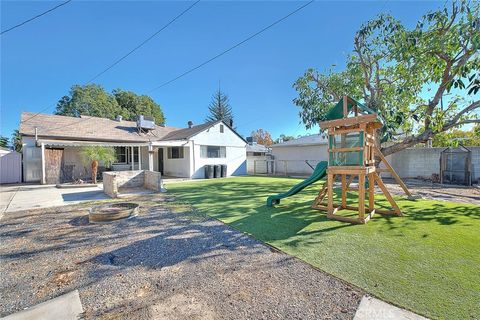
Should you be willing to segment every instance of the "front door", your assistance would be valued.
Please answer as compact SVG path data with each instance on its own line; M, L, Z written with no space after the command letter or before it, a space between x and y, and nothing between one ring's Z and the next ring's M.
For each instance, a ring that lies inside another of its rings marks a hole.
M158 151L158 170L163 176L164 168L164 155L163 148L159 148Z

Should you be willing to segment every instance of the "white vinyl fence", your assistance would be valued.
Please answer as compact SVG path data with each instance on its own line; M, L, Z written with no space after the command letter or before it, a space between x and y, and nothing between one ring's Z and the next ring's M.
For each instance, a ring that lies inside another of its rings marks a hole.
M253 174L258 175L264 174L267 175L292 176L308 176L312 174L316 165L319 163L319 160L255 160Z
M0 154L0 184L15 183L20 183L22 179L22 159L21 154L14 151L2 151Z

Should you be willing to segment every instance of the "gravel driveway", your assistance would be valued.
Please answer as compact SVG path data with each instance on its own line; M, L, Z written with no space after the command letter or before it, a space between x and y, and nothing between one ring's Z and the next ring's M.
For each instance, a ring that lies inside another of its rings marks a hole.
M142 205L140 215L136 218L108 224L88 224L85 216L88 205L83 205L5 214L0 223L0 293L0 316L4 316L75 289L79 290L86 318L122 319L288 319L352 319L362 296L362 291L285 254L277 252L215 220L208 219L192 212L186 205L163 202L162 194L134 199Z

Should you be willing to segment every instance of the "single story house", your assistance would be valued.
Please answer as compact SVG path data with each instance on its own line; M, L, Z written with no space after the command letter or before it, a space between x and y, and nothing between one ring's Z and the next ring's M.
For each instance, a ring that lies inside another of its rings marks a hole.
M91 174L90 164L82 159L81 148L87 146L106 146L115 148L117 160L108 168L100 168L114 171L127 170L144 170L159 171L165 176L192 178L204 178L204 165L227 165L227 176L246 174L246 141L226 123L222 121L211 122L194 126L190 121L187 128L179 128L156 125L152 119L140 116L137 122L124 120L119 116L116 120L89 116L73 117L22 112L19 132L22 136L24 181L51 184L89 178Z
M320 161L328 161L328 139L322 134L314 134L272 145L271 148L274 161L274 170L276 174L295 175L310 175L313 171L311 167L306 163L307 160L310 165L315 166Z

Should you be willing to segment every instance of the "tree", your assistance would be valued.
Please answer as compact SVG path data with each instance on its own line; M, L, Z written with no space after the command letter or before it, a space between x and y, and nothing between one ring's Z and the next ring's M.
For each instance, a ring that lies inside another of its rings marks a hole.
M295 139L295 137L286 135L284 134L280 134L279 139L278 137L275 141L275 143L279 143L284 142Z
M101 86L95 84L85 85L86 86L74 85L71 89L69 95L61 98L58 103L55 114L77 117L81 115L86 115L113 119L120 114L126 120L130 120L135 121L139 114L152 117L155 119L156 124L165 125L165 118L160 106L151 97L144 95L138 95L133 92L116 89L110 94Z
M452 129L446 132L440 133L434 136L432 143L433 147L455 147L461 144L465 146L480 146L480 134L476 133L474 128L468 131L464 131L456 129Z
M136 120L137 115L144 115L153 117L155 119L155 123L159 125L165 125L165 117L162 110L160 105L155 102L151 97L144 95L138 95L133 92L129 91L125 91L120 89L115 89L112 93L116 101L122 110L122 114L124 115L126 120Z
M65 96L61 98L57 105L56 112L57 115L63 115L77 117L84 115L113 119L118 115L123 115L122 110L113 96L107 92L106 92L104 88L96 84L84 85L86 86L75 85L71 88L69 96Z
M1 136L0 137L0 147L4 148L8 148L9 140L7 137Z
M251 136L255 142L256 141L259 144L266 146L269 146L273 144L273 141L271 136L269 132L265 130L261 129L259 129L255 131L252 131Z
M229 124L232 120L233 123L233 114L231 106L229 104L229 99L227 95L223 93L219 90L212 96L212 100L208 108L210 113L206 118L205 122L211 122L215 121L222 120Z
M308 129L323 119L327 110L345 94L364 101L366 105L377 112L384 119L384 126L381 131L382 141L390 140L395 142L381 149L384 155L392 154L419 143L423 143L441 133L468 123L480 123L478 115L480 101L476 95L480 88L480 59L479 54L480 42L479 3L463 1L451 3L451 7L425 14L414 28L408 29L392 17L383 14L363 25L354 37L354 49L348 58L345 70L338 72L330 70L324 74L310 68L293 84L299 95L293 101L300 109L300 118ZM399 138L401 132L403 138Z
M97 174L99 161L107 165L108 165L115 161L116 157L114 148L110 147L94 146L90 146L86 147L82 147L81 154L86 161L91 162L92 175L92 179L93 183L97 184Z
M17 129L13 132L11 140L14 150L18 152L22 152L22 139L18 129Z

